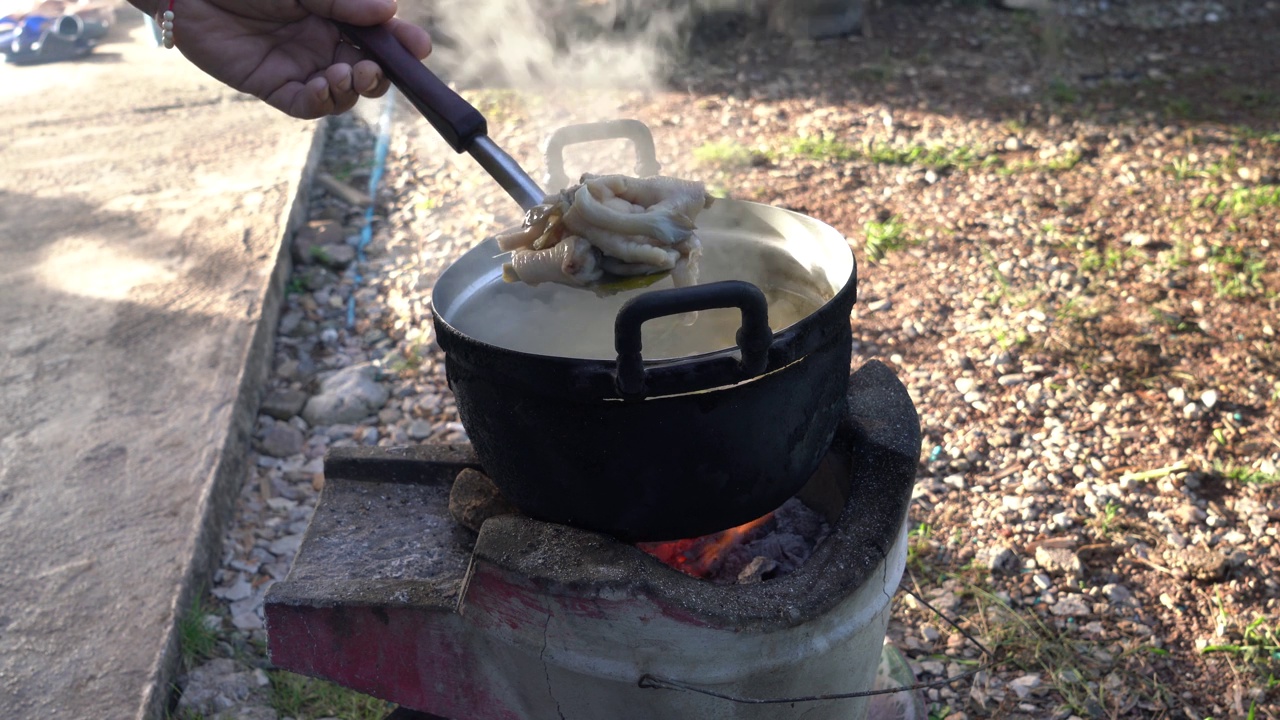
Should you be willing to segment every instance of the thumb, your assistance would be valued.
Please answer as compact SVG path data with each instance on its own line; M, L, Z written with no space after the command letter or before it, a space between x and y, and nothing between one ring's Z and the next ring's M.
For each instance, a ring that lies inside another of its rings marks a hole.
M299 4L308 11L321 17L362 26L370 26L383 24L393 18L397 9L396 0L299 0Z

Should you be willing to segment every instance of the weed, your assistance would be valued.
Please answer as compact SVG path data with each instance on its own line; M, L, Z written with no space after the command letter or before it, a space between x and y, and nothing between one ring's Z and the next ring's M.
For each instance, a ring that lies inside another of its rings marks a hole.
M700 165L715 167L721 169L730 169L747 167L756 163L762 155L740 144L729 141L718 141L706 143L695 149L693 153L695 159Z
M1048 90L1050 99L1054 102L1063 105L1074 104L1079 101L1079 93L1067 83L1060 79L1054 79L1050 84Z
M1117 503L1109 501L1103 508L1101 513L1096 519L1096 523L1099 536L1103 538L1109 537L1113 529L1113 524L1118 514L1120 507Z
M1242 217L1250 215L1265 207L1280 207L1280 185L1261 185L1248 188L1238 188L1223 196L1211 194L1196 203L1197 205L1211 207L1221 214L1229 213L1238 217Z
M299 295L307 292L306 283L302 277L295 275L290 277L290 278L286 285L285 291L287 295Z
M1256 88L1232 86L1225 89L1222 94L1227 102L1244 109L1253 110L1270 108L1277 103L1277 96L1272 92Z
M1228 627L1223 632L1239 636L1237 642L1208 645L1200 651L1205 654L1218 653L1229 653L1255 665L1261 666L1280 661L1280 628L1270 623L1266 616L1259 616L1236 632L1230 631L1231 616L1224 612L1218 621Z
M217 642L217 629L205 621L210 609L203 604L202 591L196 594L189 609L179 618L177 626L180 656L184 667L190 669L203 660L211 656Z
M1176 98L1166 103L1165 110L1168 115L1182 119L1186 119L1191 117L1194 107L1191 101L1185 98Z
M958 169L962 170L982 165L993 156L983 156L970 146L955 147L916 145L898 147L886 144L878 144L868 148L866 155L869 160L875 163L893 165L916 165L936 170Z
M1015 174L1035 172L1064 172L1075 168L1083 159L1083 155L1079 151L1072 150L1044 160L1023 161L1000 167L999 173L1006 176Z
M847 161L858 157L858 151L854 146L839 140L825 136L821 138L811 137L798 139L791 143L788 150L791 154L816 160L833 161Z
M872 262L880 262L888 253L905 247L908 241L905 235L905 227L901 220L898 216L893 216L883 222L869 222L864 224L865 238L865 250L867 258Z
M1222 477L1241 484L1262 485L1268 485L1280 483L1280 474L1274 473L1267 473L1244 466L1237 465L1216 463L1213 470Z
M385 701L364 695L329 682L309 678L285 671L270 671L272 705L281 716L288 716L304 720L326 717L339 717L345 720L382 720L392 707Z
M312 259L323 264L327 264L331 263L332 259L328 251L322 246L317 245L310 247L309 252Z
M1267 262L1251 249L1240 250L1227 246L1211 245L1209 251L1207 263L1213 271L1210 280L1218 297L1241 299L1267 293L1262 279L1267 269Z

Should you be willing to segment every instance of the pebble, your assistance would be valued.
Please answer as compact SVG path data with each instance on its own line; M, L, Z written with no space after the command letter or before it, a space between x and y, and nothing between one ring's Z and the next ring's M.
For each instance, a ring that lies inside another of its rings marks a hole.
M1080 560L1075 550L1067 548L1056 548L1042 546L1036 548L1035 557L1038 566L1051 573L1061 574L1073 579L1082 576L1083 568Z
M299 430L287 424L277 423L268 430L260 442L260 447L265 454L279 458L287 458L301 453L304 445L304 436Z
M966 396L976 388L976 381L972 378L962 376L954 380L954 384L957 390L962 396Z
M272 391L263 401L260 408L260 412L276 419L286 421L300 413L308 398L308 394L300 390L286 388Z
M303 411L303 418L313 426L330 426L335 424L356 422L376 414L389 399L389 390L376 380L378 369L370 364L351 365L338 371L321 382L319 392L308 400Z
M1050 611L1053 615L1061 617L1087 617L1092 613L1092 609L1084 597L1078 594L1069 594L1064 596L1050 607Z
M1027 674L1009 681L1008 687L1013 690L1019 699L1025 699L1031 695L1034 690L1041 687L1042 681L1038 674Z
M1219 399L1219 393L1215 390L1207 390L1201 394L1200 399L1206 408L1211 409L1216 405Z

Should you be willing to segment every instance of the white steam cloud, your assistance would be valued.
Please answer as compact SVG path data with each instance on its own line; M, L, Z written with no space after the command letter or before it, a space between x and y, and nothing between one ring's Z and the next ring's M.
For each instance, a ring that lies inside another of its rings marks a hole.
M433 0L430 11L439 43L432 62L453 81L463 85L500 85L528 89L603 87L617 89L640 89L653 87L688 39L697 15L710 11L753 10L767 0Z

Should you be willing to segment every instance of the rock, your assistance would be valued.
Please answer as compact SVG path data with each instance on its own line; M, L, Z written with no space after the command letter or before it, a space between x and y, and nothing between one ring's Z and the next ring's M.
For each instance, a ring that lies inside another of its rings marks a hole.
M222 587L214 589L211 593L216 597L231 602L246 599L252 595L253 589L250 583L245 579L243 575L239 575L237 582L228 587Z
M1192 578L1207 582L1217 582L1224 578L1228 565L1227 557L1219 552L1196 546L1192 546L1171 551L1169 560L1174 569L1182 571Z
M1072 594L1064 596L1050 607L1050 611L1053 615L1061 617L1088 617L1091 613L1091 609L1089 604L1084 597L1078 594Z
M490 478L477 470L467 468L458 473L453 484L449 499L449 510L453 517L463 526L478 532L486 519L499 515L514 514L518 512L501 494Z
M304 537L300 533L293 535L287 535L272 542L268 547L269 552L277 556L295 555Z
M374 414L384 406L390 396L388 390L375 380L378 371L373 365L366 363L347 367L324 379L321 383L319 392L308 400L302 412L303 418L313 426L330 426L338 424L353 423Z
M312 256L321 264L332 269L340 271L352 263L356 258L357 253L356 249L344 243L316 246L311 249Z
M1207 516L1204 510L1190 503L1181 506L1168 513L1169 516L1175 518L1185 525L1194 525L1204 522Z
M261 451L267 455L278 458L287 458L301 453L304 445L305 439L301 432L288 424L278 423L269 429L259 444Z
M1013 690L1019 699L1025 699L1036 689L1042 686L1042 682L1038 674L1027 674L1009 681L1008 687Z
M1033 576L1032 581L1039 590L1046 590L1052 587L1052 581L1048 576L1038 573Z
M414 440L423 440L429 437L433 431L433 427L431 423L425 420L418 419L411 422L407 430L408 436Z
M994 574L1013 574L1021 571L1021 564L1017 556L1011 548L1004 546L993 546L995 547L981 549L978 554L978 560Z
M260 412L280 420L287 420L299 414L307 401L308 395L301 390L287 389L279 389L271 392L261 403Z
M236 716L221 714L247 703L255 697L258 686L252 672L228 658L218 658L196 667L187 677L178 703L177 714L184 717L202 716L227 718ZM276 718L273 711L271 718Z
M1187 396L1185 390L1180 387L1174 387L1169 389L1166 393L1171 402L1176 406L1183 407L1187 402Z
M1077 578L1082 576L1083 572L1082 564L1075 550L1067 548L1058 548L1046 547L1042 546L1036 548L1035 557L1037 564L1046 571L1065 575L1071 578Z
M976 386L976 382L973 378L965 377L955 379L954 384L958 392L960 392L963 396L973 391Z
M232 623L238 630L250 630L261 629L265 626L263 620L254 609L247 609L232 614Z
M1219 399L1218 391L1210 389L1201 394L1200 399L1206 408L1212 409L1217 403Z
M1102 591L1103 593L1113 605L1124 606L1137 606L1132 593L1125 585L1112 583L1103 586Z

